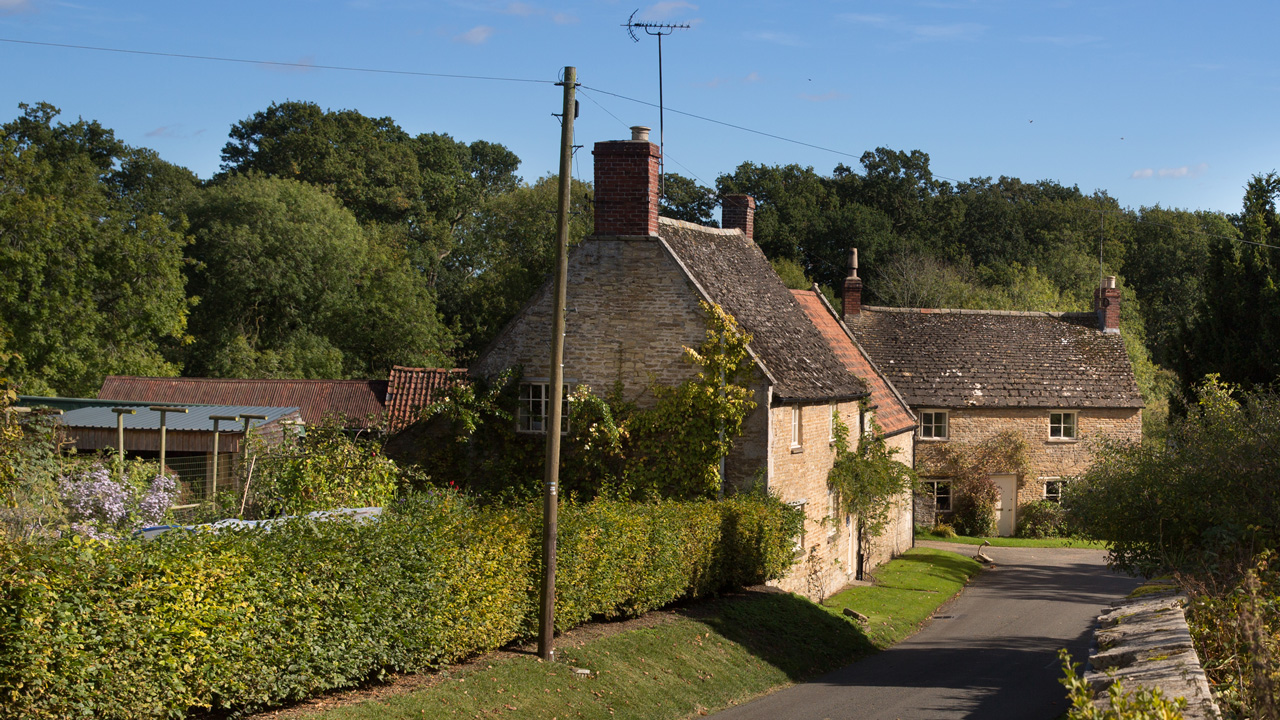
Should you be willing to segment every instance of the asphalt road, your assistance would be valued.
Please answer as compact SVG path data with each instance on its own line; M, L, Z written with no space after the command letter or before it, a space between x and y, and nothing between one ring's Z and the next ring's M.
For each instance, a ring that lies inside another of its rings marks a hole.
M1074 549L985 548L997 565L975 578L955 600L936 611L934 620L920 632L886 651L816 679L714 715L719 720L837 719L890 720L973 718L996 720L1055 720L1067 710L1057 651L1065 646L1081 664L1087 653L1095 617L1113 600L1123 597L1138 584L1138 580L1106 571L1104 550ZM972 555L976 547L950 544L920 543Z

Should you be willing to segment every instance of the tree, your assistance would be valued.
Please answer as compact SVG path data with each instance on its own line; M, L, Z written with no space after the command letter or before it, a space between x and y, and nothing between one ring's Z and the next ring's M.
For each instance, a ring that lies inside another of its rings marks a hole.
M195 340L186 354L188 374L228 377L298 377L309 378L374 377L387 374L391 364L439 364L450 341L436 314L431 295L401 249L379 244L375 233L365 232L352 214L319 189L300 182L251 174L228 178L205 189L189 210L194 241L191 250L190 289L200 300L192 314L191 327Z
M54 123L60 110L43 102L34 106L20 105L22 116L0 127L0 238L0 315L11 336L10 350L21 355L21 372L14 378L25 392L89 396L95 394L106 374L176 375L178 368L163 357L163 346L184 342L188 309L182 269L185 238L182 215L164 213L170 200L192 190L195 176L160 160L152 152L130 148L96 122Z
M1186 355L1179 371L1185 386L1193 385L1206 374L1217 373L1227 382L1248 385L1269 383L1280 376L1280 358L1274 352L1280 341L1280 276L1274 245L1280 245L1280 219L1277 215L1276 200L1280 193L1280 174L1255 175L1246 188L1242 212L1234 221L1245 242L1237 242L1231 235L1210 237L1202 303L1189 336Z
M712 227L719 227L719 223L712 216L719 203L715 190L700 185L694 180L672 173L665 173L663 177L663 196L661 200L660 215Z
M388 117L372 118L353 110L327 111L313 103L291 101L275 104L234 125L222 154L224 175L255 172L312 183L335 196L360 222L400 226L406 246L419 266L432 271L437 261L453 251L453 233L486 198L512 190L517 184L518 157L501 145L479 140L468 145L443 134L428 133L412 137Z
M443 260L437 285L440 295L440 306L449 324L458 327L460 344L457 355L464 361L478 354L546 280L554 266L558 199L558 178L551 174L530 185L522 185L506 193L490 197L458 231L456 249ZM570 246L577 245L593 226L589 185L573 180L571 186Z

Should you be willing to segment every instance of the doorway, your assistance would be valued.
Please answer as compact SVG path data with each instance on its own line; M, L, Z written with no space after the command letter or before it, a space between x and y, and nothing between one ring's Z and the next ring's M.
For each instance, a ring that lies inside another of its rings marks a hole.
M999 490L999 499L995 508L998 534L1003 537L1013 536L1016 528L1017 482L1017 475L992 475L991 478Z

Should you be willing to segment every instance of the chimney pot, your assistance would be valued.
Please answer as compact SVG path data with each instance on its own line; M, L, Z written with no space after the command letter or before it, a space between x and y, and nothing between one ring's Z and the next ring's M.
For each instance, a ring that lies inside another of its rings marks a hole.
M631 126L632 137L632 141L638 141L649 142L649 134L652 128L645 126Z
M1121 292L1116 286L1116 276L1106 276L1103 280L1101 286L1095 290L1095 311L1098 316L1099 328L1102 332L1110 334L1118 334L1120 330L1120 306Z
M857 249L853 248L850 253L849 266L849 275L844 281L842 294L843 310L843 320L849 321L857 317L861 311L861 303L862 281L857 275L858 264Z

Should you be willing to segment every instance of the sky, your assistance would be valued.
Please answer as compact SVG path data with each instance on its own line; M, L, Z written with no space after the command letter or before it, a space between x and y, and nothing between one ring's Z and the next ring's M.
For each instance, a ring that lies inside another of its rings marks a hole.
M434 2L387 0L260 0L256 2L0 0L0 123L20 115L18 103L48 102L62 109L62 121L97 120L130 145L148 147L206 179L218 171L230 127L275 102L300 100L392 119L409 133L440 132L467 142L481 139L506 145L522 159L520 173L528 182L557 171L562 89L554 84L566 65L578 69L580 113L575 126L575 176L590 180L592 143L627 138L631 124L659 128L658 41L641 33L634 43L623 25L632 17L639 22L689 25L662 40L665 168L710 185L742 163L798 164L828 175L841 163L858 170L861 153L880 147L927 152L935 176L954 181L1002 175L1105 191L1125 206L1238 211L1248 178L1280 168L1280 65L1275 45L1280 2L1008 0L659 2L655 4L582 0L461 0ZM54 44L240 60L233 62L68 48ZM327 66L391 72L355 72Z

